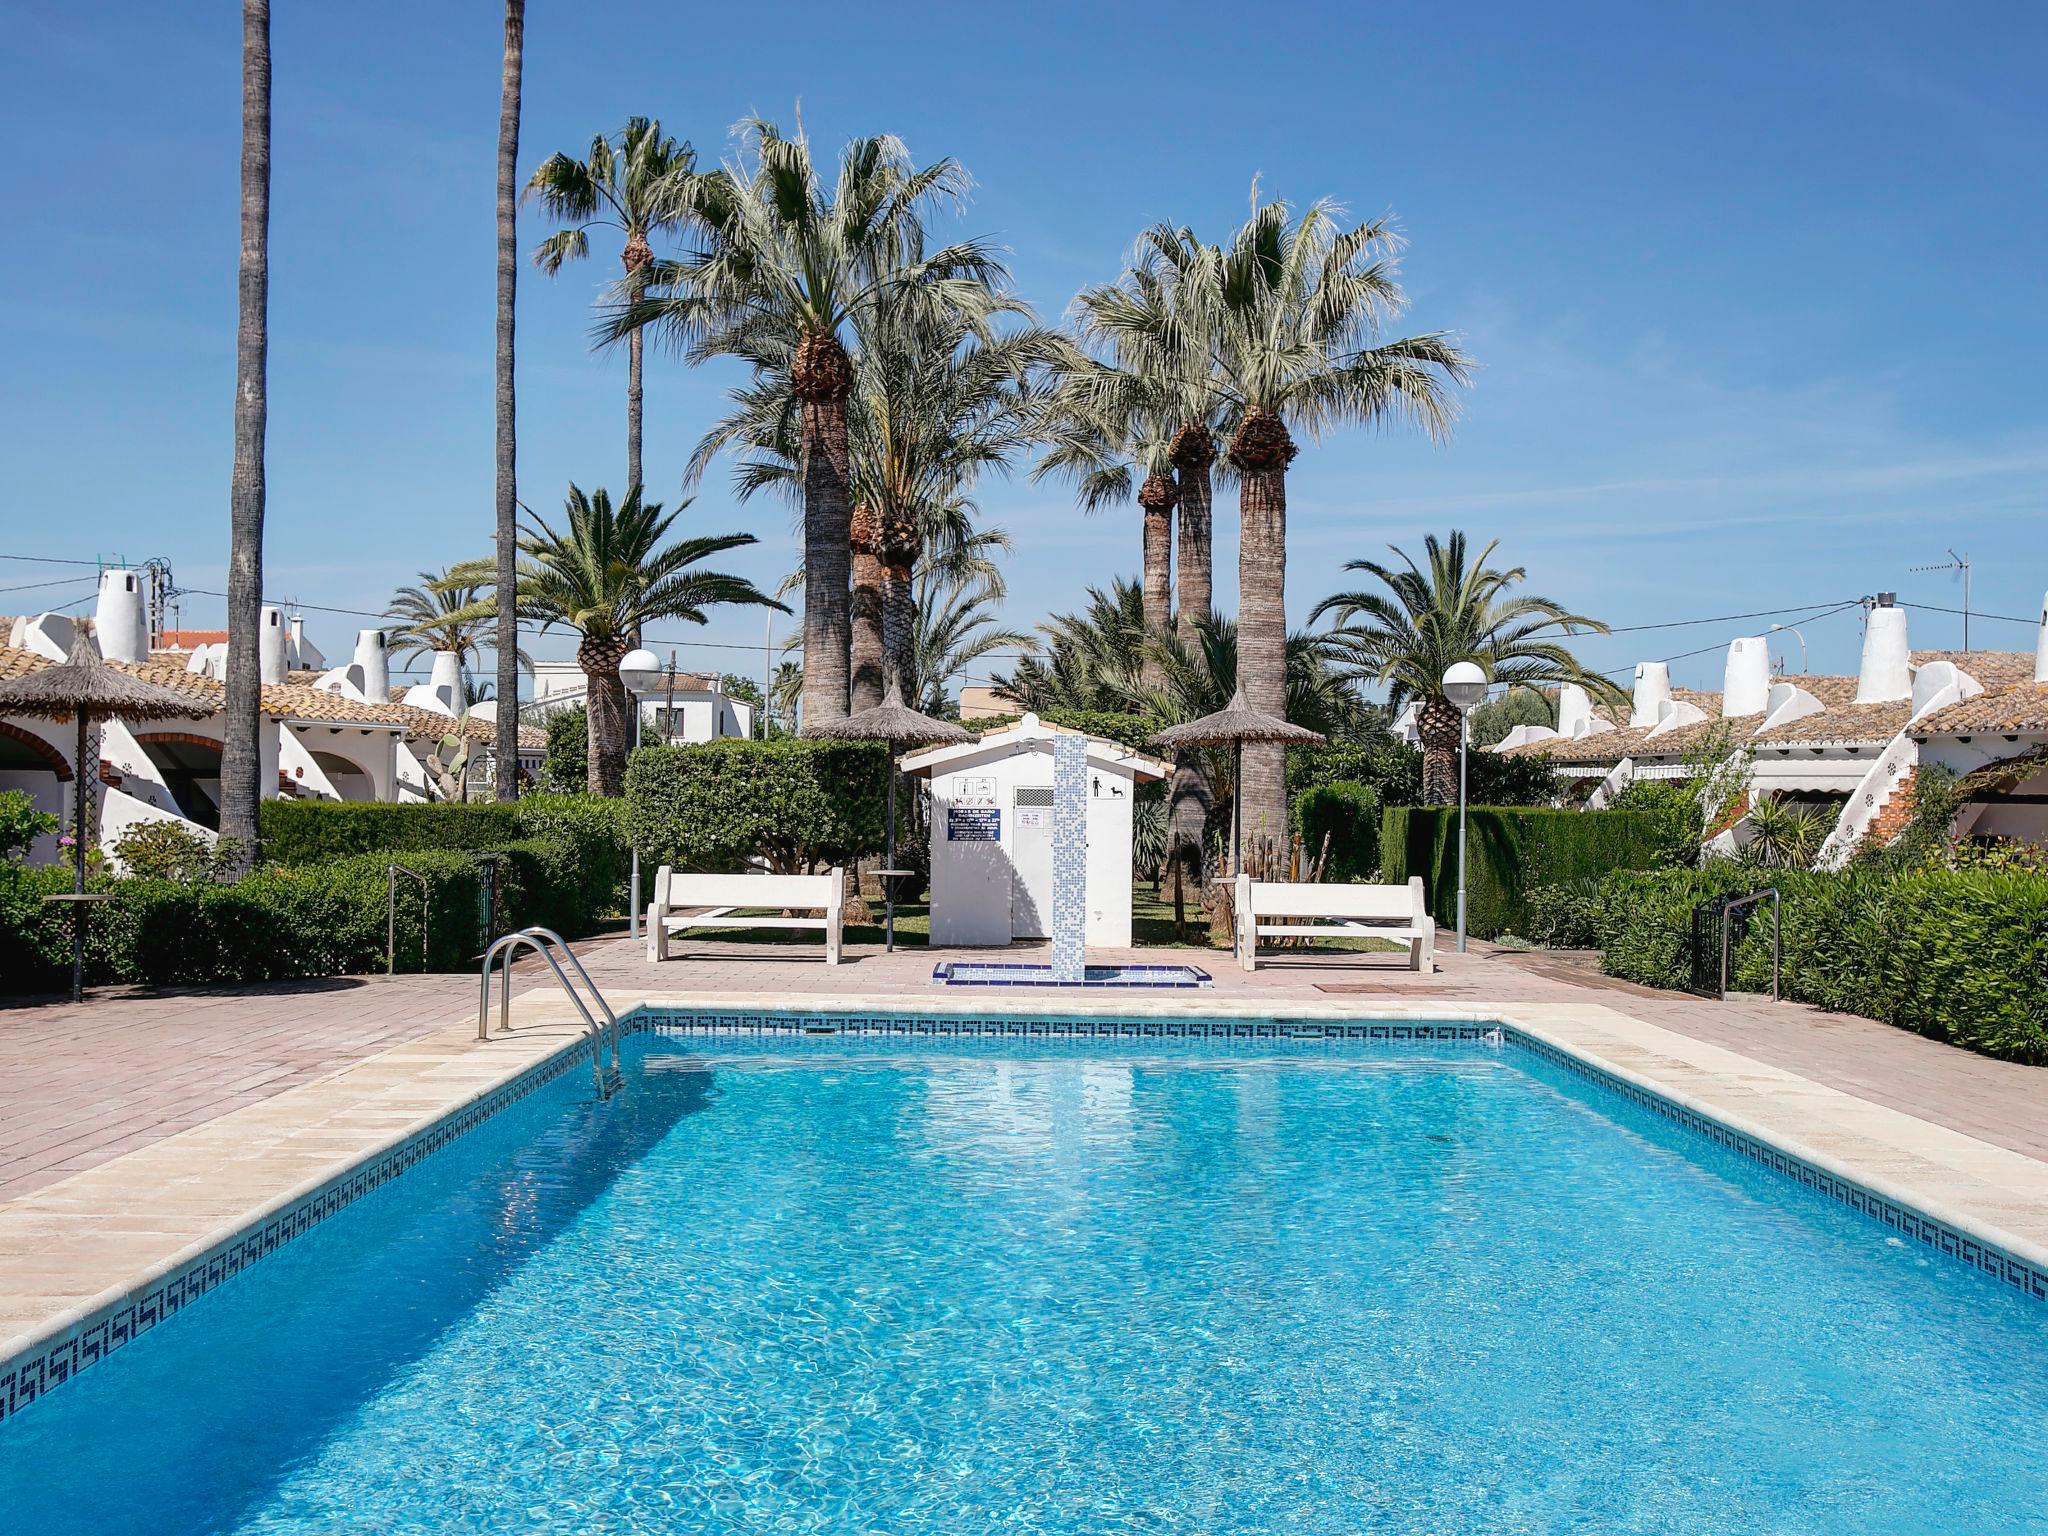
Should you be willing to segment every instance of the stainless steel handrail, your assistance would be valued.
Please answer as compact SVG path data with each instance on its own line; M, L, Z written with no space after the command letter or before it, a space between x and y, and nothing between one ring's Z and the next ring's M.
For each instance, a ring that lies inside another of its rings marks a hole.
M490 984L492 972L502 954L500 1017L506 1028L510 1028L511 968L520 947L530 948L546 960L564 991L584 1019L591 1043L594 1086L600 1099L608 1098L621 1084L619 1039L621 1031L618 1019L585 968L559 934L538 925L506 935L493 943L484 958L480 980L478 1039L490 1040ZM557 951L569 962L604 1016L600 1024L555 956ZM607 1068L604 1047L608 1037L611 1049Z
M1721 910L1721 928L1719 997L1725 1001L1728 988L1731 919L1737 909L1755 904L1768 897L1773 903L1773 973L1772 1000L1780 1000L1781 939L1781 896L1778 888L1767 888L1729 901Z
M427 967L429 944L428 922L429 902L429 883L423 875L401 864L392 863L387 866L387 975L395 974L395 910L397 877L402 873L419 883L422 900L421 964L423 972Z

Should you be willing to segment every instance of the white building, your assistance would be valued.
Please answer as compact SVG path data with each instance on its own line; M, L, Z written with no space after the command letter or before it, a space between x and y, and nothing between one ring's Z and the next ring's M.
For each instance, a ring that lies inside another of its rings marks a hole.
M750 738L754 730L754 706L725 693L716 674L676 672L672 686L665 680L641 695L642 741L693 744L727 737ZM534 703L540 712L585 703L586 677L574 659L533 662Z
M902 759L904 773L929 780L931 840L930 942L936 946L1006 946L1014 940L1051 936L1053 847L1053 738L1082 734L1044 723L1028 712L1018 723L989 732L974 742L930 749ZM1131 944L1131 851L1136 787L1166 777L1171 766L1103 738L1089 736L1085 944L1123 948Z
M1839 865L1866 837L1889 838L1902 826L1911 806L1910 787L1920 764L1931 761L1973 777L1957 832L2048 840L2048 607L2031 651L1912 651L1906 614L1885 594L1868 610L1859 672L1851 675L1771 675L1765 637L1744 637L1730 644L1719 692L1673 689L1664 663L1640 663L1627 713L1591 705L1581 688L1560 689L1558 728L1519 726L1493 750L1546 758L1563 778L1591 790L1584 803L1597 809L1633 779L1685 777L1702 751L1717 745L1751 753L1753 792L1813 800L1835 811L1835 827L1822 863ZM1743 841L1739 821L1728 841Z

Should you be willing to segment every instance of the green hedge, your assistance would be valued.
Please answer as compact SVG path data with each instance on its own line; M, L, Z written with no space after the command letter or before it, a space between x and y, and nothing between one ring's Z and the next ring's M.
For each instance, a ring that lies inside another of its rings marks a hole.
M438 849L481 849L509 843L525 835L515 803L345 803L277 798L263 801L259 809L259 838L265 862L295 866L347 855Z
M623 909L628 868L621 802L578 795L533 795L510 806L391 806L272 802L264 808L289 804L279 839L265 848L270 860L235 883L93 877L91 887L114 895L88 917L88 974L91 980L169 985L280 980L382 970L385 960L388 865L396 860L426 879L428 886L426 970L446 972L473 967L486 938L482 923L487 858L497 855L499 887L494 932L538 923L573 939L593 932L601 918ZM68 985L70 934L67 916L38 898L71 888L69 871L0 866L0 992L37 992ZM418 884L401 878L396 909L398 969L421 970L421 909ZM289 864L278 857L280 846L313 855ZM484 846L457 846L487 832L506 833ZM374 846L334 857L316 851L364 845Z
M1303 859L1312 862L1323 851L1327 837L1328 858L1323 878L1336 883L1372 879L1379 866L1380 809L1374 791L1359 782L1339 781L1311 786L1296 798L1293 809L1303 841Z
M1422 752L1390 737L1368 742L1337 742L1322 748L1289 750L1286 777L1290 794L1297 795L1314 786L1353 781L1371 789L1382 806L1415 805L1421 800ZM1469 803L1497 806L1546 806L1557 800L1560 786L1554 770L1545 759L1474 751L1468 754Z
M645 748L633 754L625 780L628 826L645 863L706 871L734 871L761 855L782 873L851 862L883 847L887 754L880 744L789 739L762 741L728 738L700 744Z
M1530 921L1526 895L1538 887L1563 884L1620 869L1656 869L1684 862L1692 854L1670 819L1655 813L1472 806L1468 818L1467 930L1485 939L1509 932L1525 935ZM1416 874L1423 876L1432 912L1440 923L1455 923L1458 876L1458 808L1389 806L1383 814L1380 845L1383 881L1399 884Z
M2048 877L2029 872L1921 870L1902 873L1856 869L1835 873L1759 871L1719 861L1698 869L1613 873L1600 883L1594 922L1608 973L1655 986L1682 988L1691 980L1690 928L1693 909L1709 897L1776 886L1783 894L1783 994L1789 998L1877 1019L1997 1057L2048 1064ZM1731 988L1769 990L1770 926L1767 902L1731 952Z

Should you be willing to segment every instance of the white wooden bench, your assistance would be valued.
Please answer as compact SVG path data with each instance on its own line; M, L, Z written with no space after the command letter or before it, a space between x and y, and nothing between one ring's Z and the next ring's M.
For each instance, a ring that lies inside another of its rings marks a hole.
M647 916L648 960L667 960L671 933L697 928L771 928L823 930L827 964L838 965L841 957L841 925L844 882L841 868L820 875L735 874L692 873L663 866L657 872ZM821 912L821 916L792 918L773 914L785 909ZM771 915L732 915L770 908Z
M1433 970L1435 923L1427 908L1422 878L1412 876L1406 886L1357 884L1317 884L1256 881L1241 873L1236 880L1234 915L1237 956L1244 971L1255 971L1257 945L1264 938L1356 936L1394 940L1408 944L1410 969L1427 974Z

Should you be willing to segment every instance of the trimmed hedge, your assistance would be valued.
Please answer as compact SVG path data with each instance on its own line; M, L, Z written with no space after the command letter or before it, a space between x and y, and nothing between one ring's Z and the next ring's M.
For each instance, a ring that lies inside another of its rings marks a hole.
M1322 851L1328 837L1328 858L1323 877L1330 882L1350 882L1371 879L1379 865L1380 810L1375 794L1367 785L1346 781L1311 786L1295 799L1294 812L1303 843L1303 858L1311 863Z
M1290 794L1297 795L1314 786L1342 782L1357 782L1372 790L1382 806L1415 805L1421 800L1422 752L1390 737L1368 742L1337 742L1322 748L1289 750L1286 777ZM1469 803L1497 806L1550 806L1559 796L1559 779L1546 759L1532 757L1510 757L1482 750L1468 753Z
M1693 908L1711 897L1777 886L1783 896L1783 994L1788 998L1879 1020L2004 1059L2048 1065L2048 878L2032 872L1921 870L1898 873L1853 868L1842 872L1760 871L1718 861L1700 869L1613 873L1600 882L1594 922L1607 973L1655 986L1682 988L1691 981L1690 925ZM1731 951L1731 987L1763 992L1770 984L1770 924L1767 909L1751 920Z
M629 832L646 863L713 872L739 870L759 855L780 872L800 872L817 866L844 865L883 848L887 752L881 744L787 739L763 741L728 738L699 744L643 748L631 757L625 785Z
M1657 869L1684 862L1692 853L1670 818L1656 813L1476 806L1468 808L1467 930L1485 939L1509 932L1525 935L1530 923L1527 894L1538 887L1559 885L1621 869ZM1391 806L1384 811L1380 841L1382 880L1398 885L1417 873L1423 877L1431 909L1440 923L1455 923L1458 876L1458 808Z
M166 985L267 981L377 971L385 964L388 865L396 860L425 878L429 888L426 970L468 970L482 948L486 858L498 857L497 934L538 922L574 939L592 932L601 918L623 908L628 867L621 802L576 795L532 795L510 806L400 806L267 801L262 815L282 833L265 848L270 860L239 881L91 878L91 886L116 898L94 907L88 919L87 969L90 980ZM0 867L0 992L53 991L69 982L70 918L39 897L71 888L68 870ZM417 883L401 879L396 912L398 969L417 972L421 967L421 910ZM288 863L278 857L280 847L303 852L342 848L355 851Z

